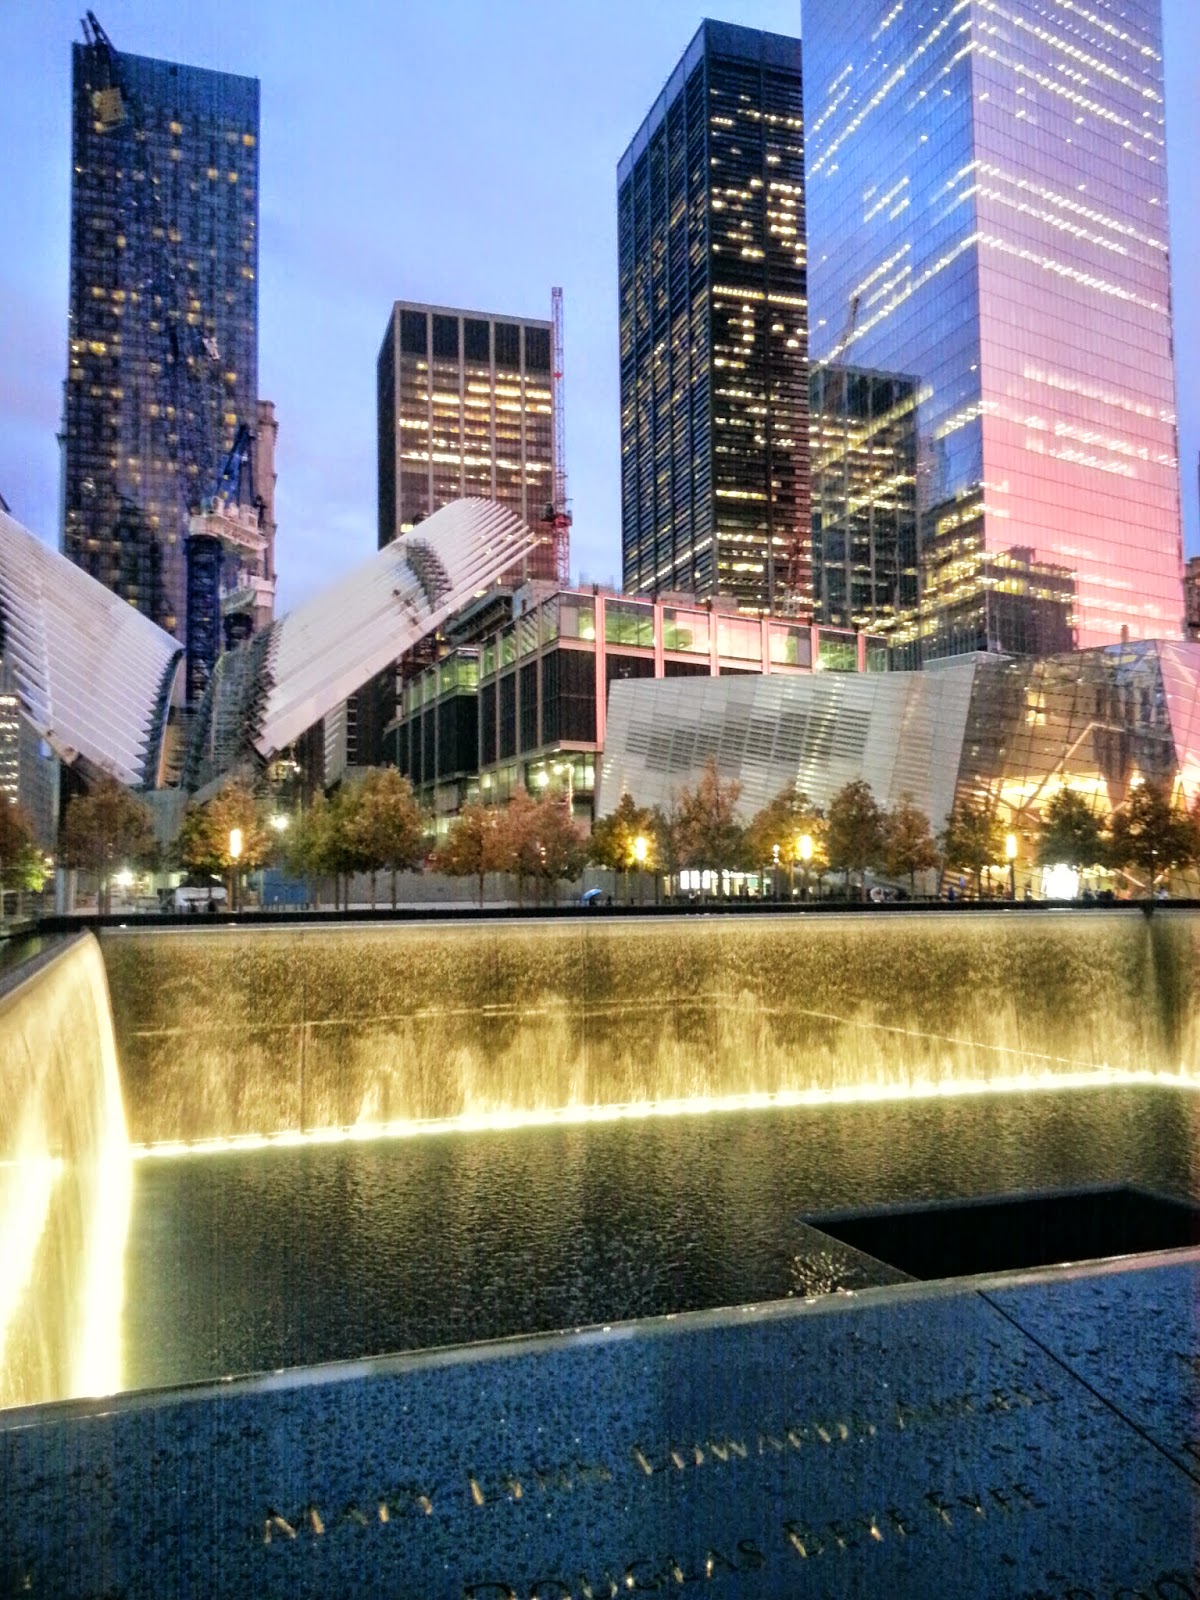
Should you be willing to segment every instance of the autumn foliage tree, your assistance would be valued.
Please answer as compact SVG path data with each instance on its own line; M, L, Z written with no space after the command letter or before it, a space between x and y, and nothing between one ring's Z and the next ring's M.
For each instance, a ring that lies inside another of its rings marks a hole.
M371 906L375 906L375 872L380 869L391 871L391 908L396 909L398 871L419 866L424 856L424 822L409 780L392 767L371 768L358 783L345 786L345 800L339 811L338 824L349 834L350 854L371 876Z
M34 825L27 812L14 800L0 792L0 919L4 914L3 888L40 890L46 878L45 859L36 844Z
M981 801L963 796L955 804L947 820L941 839L946 866L951 870L973 873L977 898L981 896L983 870L998 865L1005 859L1005 832L998 819Z
M795 866L803 861L800 841L806 837L811 841L811 855L805 866L820 871L825 862L826 824L822 810L801 791L788 786L755 815L745 833L747 859L758 865L779 863L786 865L793 874Z
M882 861L884 846L884 815L868 783L860 779L846 784L832 797L828 810L826 849L830 866L845 873L847 895L850 889L852 873L859 873L860 897L865 898L865 872Z
M630 794L624 793L615 810L594 824L588 846L589 859L600 866L626 875L626 894L628 898L628 875L631 870L655 867L658 859L658 833L655 814L651 809L637 806ZM643 854L639 859L639 839Z
M483 905L485 878L488 873L504 870L505 842L501 836L500 825L503 814L498 808L488 807L472 802L464 806L446 836L433 852L430 863L434 870L456 877L472 877L476 878L479 906Z
M1112 817L1108 854L1113 864L1144 876L1148 893L1152 894L1156 884L1174 868L1185 867L1200 859L1200 828L1195 817L1172 806L1170 791L1164 786L1144 782L1131 791L1125 803Z
M676 799L673 822L678 863L681 867L727 871L739 869L745 860L745 833L737 819L736 808L742 788L736 781L722 783L715 759L710 757L694 790L683 789Z
M498 826L497 850L502 869L517 878L518 901L523 901L526 882L533 879L540 893L543 886L561 879L573 879L579 875L587 858L586 841L559 798L547 796L535 801L524 788L517 788L501 816Z
M107 915L111 904L111 878L114 872L125 867L152 865L157 856L157 847L150 810L133 792L109 776L95 778L87 792L72 799L66 809L62 833L62 852L66 865L92 872L98 880L98 911Z
M178 845L181 862L189 871L223 874L229 882L231 907L236 903L236 876L242 872L254 870L265 861L272 847L272 836L262 820L259 807L251 787L242 780L230 780L211 798L199 805L190 806L185 814ZM235 855L233 848L235 834L240 847Z
M1093 812L1086 799L1075 791L1063 788L1052 797L1043 810L1037 846L1037 859L1040 866L1045 867L1063 864L1079 870L1095 866L1105 859L1106 845L1100 820Z
M908 876L911 893L915 893L915 879L918 872L930 871L939 865L940 856L928 816L916 805L911 794L906 793L883 817L883 862L886 872L893 877Z

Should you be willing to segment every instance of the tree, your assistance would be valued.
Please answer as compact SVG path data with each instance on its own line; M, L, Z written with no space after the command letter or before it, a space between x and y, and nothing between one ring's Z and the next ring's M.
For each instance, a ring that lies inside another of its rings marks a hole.
M1152 895L1157 881L1173 868L1190 865L1200 857L1200 827L1193 816L1172 807L1170 791L1164 786L1144 782L1131 791L1124 805L1115 814L1112 820L1109 853L1112 864L1146 874L1148 895Z
M525 881L531 877L541 888L542 883L578 876L586 859L586 841L569 816L560 798L547 796L535 802L523 787L517 789L501 816L498 828L497 853L502 869L517 876L518 902L523 902Z
M0 920L4 915L4 888L39 890L46 878L46 861L36 844L34 826L27 812L14 800L0 792Z
M287 833L284 851L288 869L304 882L315 888L320 878L329 871L332 858L331 837L333 823L332 810L323 793L317 793L311 802L293 821Z
M790 786L782 791L756 814L745 833L747 858L757 864L787 863L793 884L795 864L803 861L800 840L806 836L812 841L812 853L805 868L817 862L819 871L824 854L826 825L822 811L801 791Z
M261 818L253 791L243 780L227 781L216 794L202 804L189 807L181 829L178 848L181 861L189 871L224 874L230 881L230 908L236 908L238 878L242 872L253 870L263 863L272 848L273 838ZM235 856L232 846L235 833L239 838L239 850Z
M847 894L849 893L852 871L860 874L860 897L865 899L865 872L882 860L884 839L883 814L868 783L860 779L848 783L834 795L829 805L826 846L830 867L845 871Z
M915 874L937 868L940 858L928 817L915 803L911 794L904 793L895 807L887 811L883 820L883 858L885 869L891 876L909 876L910 892L915 893Z
M424 830L422 814L413 797L411 782L392 767L371 768L357 786L353 806L345 820L352 852L371 874L371 906L375 907L375 871L380 868L391 871L391 909L396 910L398 870L418 866L423 858Z
M482 909L486 873L504 870L504 844L500 832L500 824L503 814L498 808L482 806L473 802L465 805L443 841L436 848L430 862L436 870L452 876L474 876L477 880L479 904Z
M1080 870L1094 866L1104 860L1106 851L1100 822L1092 812L1085 798L1075 791L1065 788L1059 790L1049 801L1042 812L1040 832L1037 845L1037 860L1039 865L1045 867L1061 864Z
M95 780L86 794L76 796L67 806L62 833L63 855L67 865L94 873L98 881L98 912L106 915L110 908L110 880L113 870L124 865L149 865L157 858L157 847L150 810L135 794L111 777L103 776Z
M999 864L1005 858L1005 834L998 820L981 802L965 797L955 803L940 838L948 869L974 873L977 899L982 895L982 873L984 868Z
M695 790L681 790L675 809L675 842L679 866L724 871L740 868L745 860L745 834L736 817L736 807L742 788L736 781L722 784L715 759L709 758Z
M655 815L652 810L637 806L630 794L624 793L615 811L594 823L588 847L589 858L597 865L626 874L626 900L628 896L628 875L631 869L641 869L653 864L657 857ZM642 857L638 855L638 840L642 840Z

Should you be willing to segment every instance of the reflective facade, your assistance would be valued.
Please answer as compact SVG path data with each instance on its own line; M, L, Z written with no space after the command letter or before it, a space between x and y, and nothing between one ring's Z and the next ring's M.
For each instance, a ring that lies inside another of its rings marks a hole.
M474 648L457 650L404 684L397 721L387 732L387 753L438 817L446 818L468 800L507 802L516 788L568 793L579 817L591 818L597 760L605 745L610 694L618 683L649 679L688 680L701 677L784 676L820 671L834 674L886 670L887 646L883 639L766 615L749 616L679 597L654 601L595 590L559 592L529 607Z
M811 376L813 593L816 614L824 623L892 631L915 608L918 596L916 493L916 428L917 384L910 378L840 365L814 367Z
M397 301L393 309L377 362L379 454L379 548L411 530L434 511L463 496L496 500L536 529L553 497L552 324ZM512 580L555 579L554 553L548 534L532 551Z
M259 85L256 80L121 53L114 58L118 95L107 54L95 45L74 46L69 351L64 407L64 554L181 640L185 625L187 512L214 483L239 421L254 427L257 402L257 330Z
M682 787L694 787L711 757L724 777L742 783L739 809L745 819L793 783L823 807L844 783L865 778L880 802L890 805L909 792L939 830L957 797L981 801L1003 826L1028 841L1047 802L1063 787L1084 795L1102 818L1123 804L1137 782L1169 785L1179 805L1200 801L1200 643L1147 641L1070 652L1041 660L971 656L916 671L840 678L826 673L802 677L613 686L598 811L604 815L627 790L639 804L666 806Z
M623 586L630 592L676 591L735 598L743 608L807 614L811 608L804 154L799 40L705 21L618 166L618 204Z
M921 549L921 607L902 632L917 658L985 648L1036 652L1119 640L1178 636L1183 614L1167 224L1159 0L804 0L812 350L815 358L911 374L919 385L918 511Z

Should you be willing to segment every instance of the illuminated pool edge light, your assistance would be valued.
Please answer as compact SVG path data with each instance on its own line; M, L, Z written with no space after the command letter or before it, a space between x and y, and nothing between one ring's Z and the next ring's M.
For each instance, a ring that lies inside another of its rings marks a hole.
M737 1095L503 1111L466 1112L452 1118L418 1119L219 1136L191 1141L160 1141L130 1145L132 1159L141 1160L237 1153L254 1150L377 1142L448 1134L504 1132L543 1127L565 1127L776 1109L889 1103L1112 1087L1152 1086L1200 1091L1200 1079L1186 1074L1099 1068L1082 1070L980 1078L924 1080L902 1085L868 1085L828 1089L788 1090Z

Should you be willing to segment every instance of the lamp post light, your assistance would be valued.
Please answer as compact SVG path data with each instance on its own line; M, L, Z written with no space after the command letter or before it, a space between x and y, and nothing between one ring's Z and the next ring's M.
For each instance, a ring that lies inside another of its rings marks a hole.
M232 881L232 910L236 911L238 907L238 863L241 857L243 849L243 834L240 828L235 827L230 830L229 839L229 854L233 864Z
M648 853L648 842L644 836L638 835L633 842L633 853L639 874L644 871ZM641 880L639 876L639 886L638 903L641 904L642 892Z
M1006 857L1009 865L1010 889L1010 898L1015 904L1015 864L1018 852L1018 839L1015 833L1010 832L1006 835L1005 846Z
M777 842L772 847L772 856L773 860L772 873L772 897L778 901L778 875L780 856L780 848Z
M279 834L286 832L290 824L290 819L286 814L276 813L271 816L270 823L272 830Z
M556 775L565 775L567 791L567 816L573 820L574 767L571 761L563 761L554 764L553 769Z
M797 842L798 852L803 864L803 898L806 902L809 897L809 884L808 873L813 854L813 841L811 835L805 833L799 837Z

